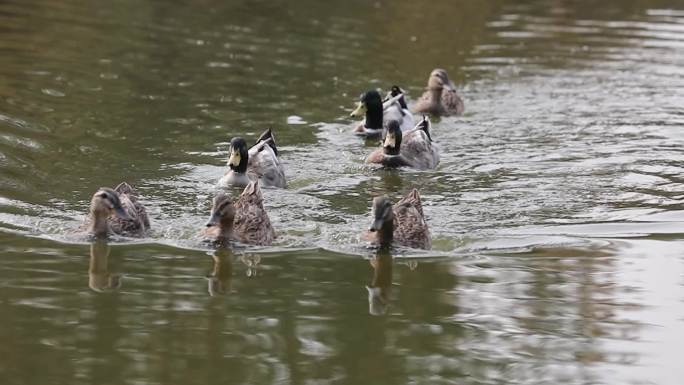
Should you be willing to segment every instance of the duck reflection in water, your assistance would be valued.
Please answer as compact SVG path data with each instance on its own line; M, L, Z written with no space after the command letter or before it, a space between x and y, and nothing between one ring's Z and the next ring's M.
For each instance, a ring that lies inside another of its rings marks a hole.
M213 271L206 275L208 283L208 292L211 297L216 296L230 294L232 291L232 283L233 265L232 261L233 255L230 249L223 247L215 251L212 257L214 262L213 267Z
M122 285L122 275L109 273L109 260L110 248L106 240L102 239L98 239L90 245L89 279L88 286L93 290L97 292L115 291L120 289Z
M368 292L369 312L372 315L381 315L386 314L390 298L392 281L393 259L387 246L379 249L374 257L370 259L370 263L374 270L373 276L370 285L366 286Z

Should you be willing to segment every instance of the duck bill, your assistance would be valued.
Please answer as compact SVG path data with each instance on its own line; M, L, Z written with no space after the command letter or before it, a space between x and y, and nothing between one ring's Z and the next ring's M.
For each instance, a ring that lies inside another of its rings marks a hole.
M396 139L395 135L391 134L387 134L383 146L386 148L395 148L396 144Z
M130 215L120 206L113 208L113 211L116 217L117 217L124 220L128 220L132 219Z
M209 219L205 225L207 227L209 227L218 226L220 222L220 217L218 213L217 212L213 212L215 213L212 213Z
M241 161L241 157L238 151L235 151L231 150L231 153L229 158L228 163L229 166L238 167Z
M350 113L350 116L353 117L360 117L365 115L366 109L365 105L363 102L359 102L356 109Z
M369 227L369 231L374 232L378 231L382 228L383 224L383 222L382 218L378 218L374 219Z
M218 212L213 212L215 213L212 213L209 219L206 224L206 227L209 227L218 226L220 222L220 216Z

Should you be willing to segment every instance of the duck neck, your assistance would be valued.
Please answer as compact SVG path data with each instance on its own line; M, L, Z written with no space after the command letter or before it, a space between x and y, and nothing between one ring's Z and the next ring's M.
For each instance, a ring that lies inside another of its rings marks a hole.
M394 224L393 222L394 216L385 221L382 226L377 232L378 242L381 247L388 247L391 243L393 239Z
M98 238L103 238L107 236L109 231L108 216L109 216L107 212L103 212L100 210L91 211L92 220L89 227L88 232L94 236Z
M365 121L365 125L364 123L365 128L376 129L383 129L383 110L382 105L374 105L372 104L367 106Z
M429 100L433 102L438 102L441 100L442 90L443 92L443 87L430 87L427 89L429 97Z
M217 241L220 243L226 243L230 241L233 237L233 229L234 225L233 218L232 217L230 221L224 219L219 223L218 228L219 232L217 236Z

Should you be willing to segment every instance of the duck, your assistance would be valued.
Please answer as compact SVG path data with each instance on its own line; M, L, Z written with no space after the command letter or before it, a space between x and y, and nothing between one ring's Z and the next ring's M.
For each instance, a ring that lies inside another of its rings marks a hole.
M99 188L92 198L88 215L84 226L88 234L96 238L105 238L111 234L125 236L140 237L145 235L150 228L150 223L144 206L138 201L136 192L128 183L122 182L114 189L106 187Z
M370 139L383 137L385 123L393 120L397 121L403 130L410 130L413 126L413 116L406 105L403 93L399 87L395 86L393 88L398 94L388 98L383 102L380 93L376 90L370 90L362 94L355 110L350 113L350 117L359 117L364 115L365 119L357 125L353 132L357 135L362 136Z
M244 244L264 246L271 245L276 235L263 204L263 198L258 180L250 181L238 198L234 202L226 192L220 192L214 197L209 220L206 224L206 228L204 232L205 237L220 245L224 245L232 241L237 241Z
M422 249L430 249L431 241L429 229L423 211L419 191L414 188L407 195L394 205L387 196L374 197L372 204L372 220L367 232L361 237L382 248L387 248L394 244L407 247Z
M264 186L271 187L286 188L287 185L284 168L278 157L278 151L273 133L270 127L259 137L255 145L248 149L246 141L240 137L235 137L231 139L230 148L230 155L227 163L229 168L223 177L221 177L218 183L220 187L245 187L253 180L259 179Z
M383 142L382 147L375 150L366 158L366 163L375 164L379 164L385 167L395 168L400 167L410 167L418 169L433 169L439 164L439 151L436 145L432 141L430 134L430 121L425 115L414 129L403 134L397 121L389 121L387 128L387 133Z
M430 114L438 116L463 115L464 110L464 102L458 94L454 84L448 77L447 73L444 69L438 68L432 71L429 77L426 90L411 108L414 113L425 114Z

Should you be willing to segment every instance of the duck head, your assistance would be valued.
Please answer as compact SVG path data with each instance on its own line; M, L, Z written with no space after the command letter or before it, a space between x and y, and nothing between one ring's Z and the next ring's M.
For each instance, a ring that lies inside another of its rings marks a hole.
M450 82L447 73L444 69L437 68L432 71L429 78L428 83L428 89L440 89L449 84Z
M382 128L383 114L383 102L380 93L376 90L370 90L363 94L362 94L355 110L350 113L350 116L355 117L365 116L365 128L371 128L378 129Z
M372 221L368 231L377 233L380 246L387 246L391 242L394 229L394 214L392 204L388 197L382 196L373 198L372 215Z
M214 197L210 214L210 217L206 224L206 227L212 227L217 226L220 228L228 230L232 230L234 220L236 211L233 203L230 197L226 194L221 192Z
M383 142L383 152L387 155L399 155L402 139L402 132L398 122L394 120L390 120L387 125L387 132L385 138Z
M130 220L132 219L122 206L118 193L113 189L105 187L101 187L93 196L91 200L90 211L92 220L90 232L97 237L106 236L108 231L107 219L113 215L124 220Z
M231 140L229 152L228 166L235 172L242 173L246 173L249 158L247 145L244 139L239 137L236 137Z

